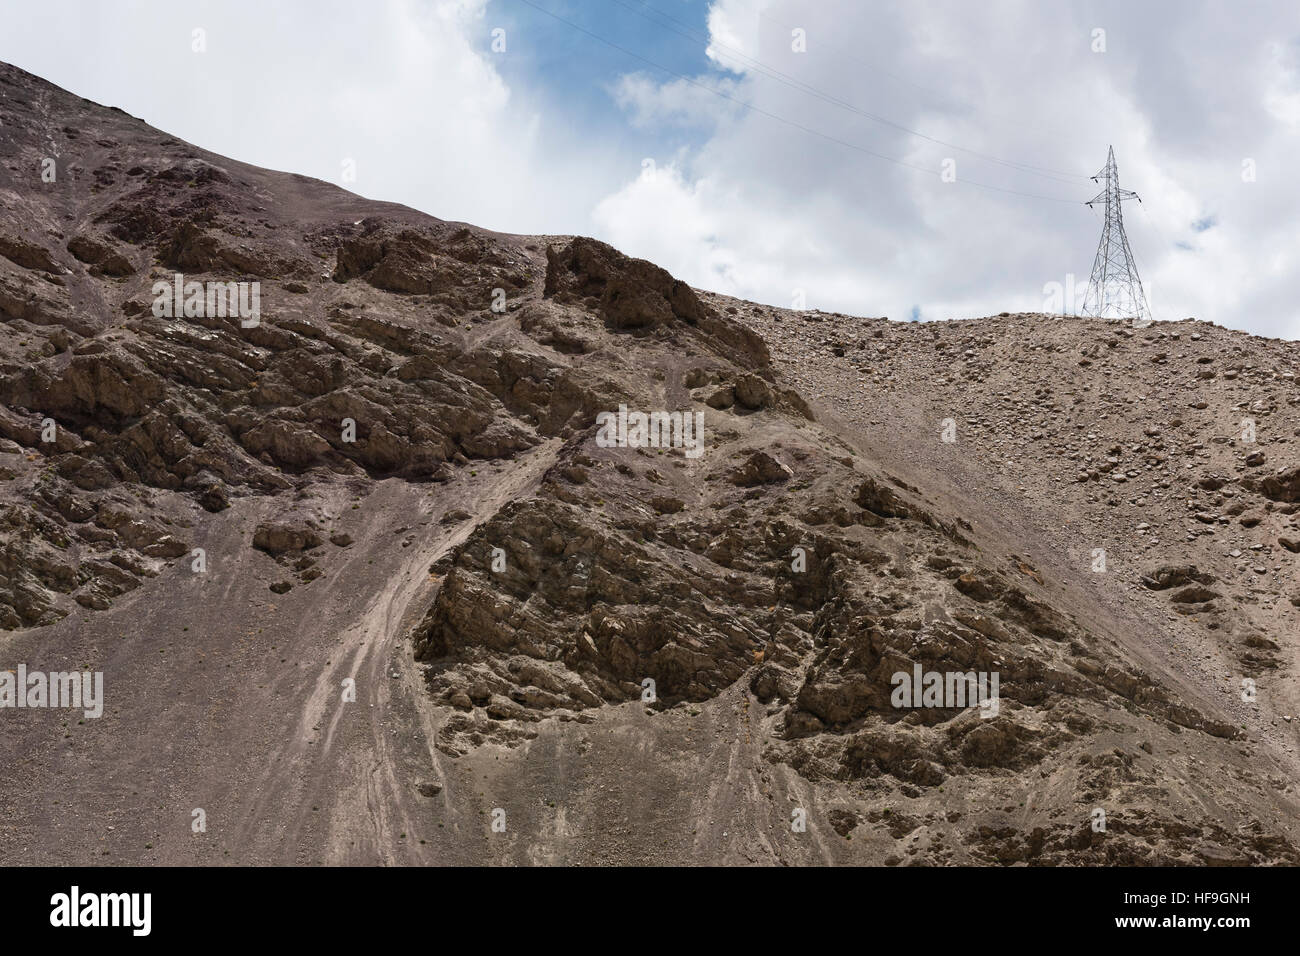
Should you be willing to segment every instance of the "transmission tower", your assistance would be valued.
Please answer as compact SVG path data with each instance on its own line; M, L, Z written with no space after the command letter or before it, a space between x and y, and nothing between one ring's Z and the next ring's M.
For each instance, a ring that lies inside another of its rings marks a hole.
M1106 318L1132 318L1148 324L1152 319L1132 252L1123 225L1121 205L1125 199L1141 199L1136 192L1120 188L1113 146L1109 150L1106 167L1092 180L1105 183L1103 191L1086 205L1092 206L1104 202L1105 221L1090 280L1081 311L1082 315Z

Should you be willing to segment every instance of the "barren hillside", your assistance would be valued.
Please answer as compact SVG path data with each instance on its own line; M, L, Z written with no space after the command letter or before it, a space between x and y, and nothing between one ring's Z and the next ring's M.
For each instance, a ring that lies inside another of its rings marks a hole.
M0 670L102 671L107 704L100 719L58 709L0 709L0 863L1277 864L1299 864L1295 678L1300 644L1300 348L1193 322L1149 326L1024 315L921 325L774 309L694 290L658 267L584 237L498 235L209 153L0 64ZM894 676L921 672L997 674L997 706L897 706ZM700 422L693 446L608 442L603 416L621 409ZM189 284L258 283L258 314L216 315ZM165 309L154 286L181 284Z

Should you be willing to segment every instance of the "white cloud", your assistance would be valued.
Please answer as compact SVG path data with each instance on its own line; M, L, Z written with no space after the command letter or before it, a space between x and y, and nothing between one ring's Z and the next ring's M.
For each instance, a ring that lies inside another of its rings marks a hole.
M1269 51L1269 79L1265 94L1265 107L1271 116L1287 126L1300 129L1300 65L1296 64L1300 57L1294 47L1289 51L1280 44L1272 44Z
M706 48L706 56L721 66L742 74L751 63L745 57L756 57L758 53L759 18L766 0L715 0L710 5L707 21L711 42Z
M726 77L702 77L698 79L678 79L660 84L643 72L621 75L611 90L615 101L627 113L632 123L639 128L676 125L682 126L711 127L723 119L734 116L744 108L726 98L735 97L738 83Z

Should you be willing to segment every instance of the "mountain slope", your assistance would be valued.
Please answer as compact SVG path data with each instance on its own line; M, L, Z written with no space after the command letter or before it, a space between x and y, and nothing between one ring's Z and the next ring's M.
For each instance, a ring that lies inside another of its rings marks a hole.
M1169 474L1173 428L1207 432L1242 396L1205 388L1205 413L1141 439L1102 428L1064 439L1100 414L1080 382L1067 409L1051 390L1077 381L1072 349L1135 389L1184 388L1128 357L1158 332L1021 317L922 328L856 319L804 316L697 292L656 267L586 238L499 235L217 157L9 67L0 67L0 453L4 518L0 573L0 669L103 671L108 705L99 720L55 710L0 710L2 862L285 863L1297 863L1294 740L1286 723L1296 615L1283 598L1296 561L1280 543L1252 579L1234 577L1200 527L1184 549L1155 521L1161 541L1137 557L1112 541L1129 512L1111 490L1164 465L1159 498L1216 510L1208 529L1257 512L1256 534L1290 539L1295 501L1280 421L1294 426L1294 346L1248 339L1268 460L1211 489L1181 480L1235 469L1235 446L1191 447L1195 467ZM997 674L998 706L895 707L895 673ZM603 417L621 409L702 421L684 447L611 445ZM257 283L257 314L215 314L206 297L235 283ZM1163 565L1196 567L1150 577L1195 612L1171 624L1139 577ZM1115 570L1096 575L1086 557L1098 546L1117 556ZM1007 448L1029 495L1009 495ZM1258 680L1258 701L1241 702L1237 675ZM956 421L958 442L941 441L941 419ZM1070 454L1039 454L1048 437Z

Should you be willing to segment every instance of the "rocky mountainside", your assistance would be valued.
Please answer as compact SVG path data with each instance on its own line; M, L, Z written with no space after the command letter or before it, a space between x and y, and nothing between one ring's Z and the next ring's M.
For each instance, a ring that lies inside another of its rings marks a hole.
M97 720L54 709L0 709L0 863L496 863L1299 864L1295 673L1300 616L1300 348L1191 322L1146 327L1022 315L923 325L774 309L694 290L661 269L589 238L508 236L367 200L306 177L257 169L198 149L6 65L0 71L0 670L102 671L106 712ZM898 703L896 674L990 675L996 699ZM640 413L672 438L648 444Z

